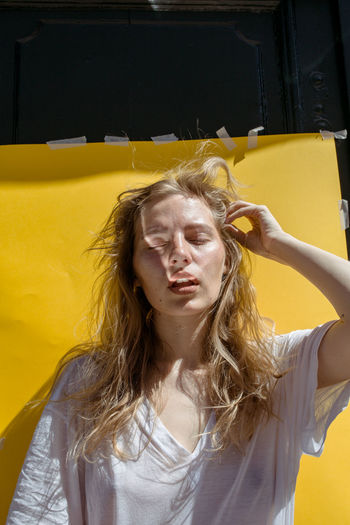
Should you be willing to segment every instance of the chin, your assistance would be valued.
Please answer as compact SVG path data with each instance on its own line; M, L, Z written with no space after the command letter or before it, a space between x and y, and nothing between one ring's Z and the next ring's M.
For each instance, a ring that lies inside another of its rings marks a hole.
M189 304L171 308L166 312L159 311L159 313L175 317L182 317L199 316L207 313L215 301L214 301L209 304L203 305L189 305Z

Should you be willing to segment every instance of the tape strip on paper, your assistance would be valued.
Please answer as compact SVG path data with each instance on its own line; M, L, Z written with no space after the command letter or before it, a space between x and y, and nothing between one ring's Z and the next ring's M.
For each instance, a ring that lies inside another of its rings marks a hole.
M321 134L323 140L331 139L334 138L339 139L343 139L343 140L347 138L347 130L345 129L335 132L334 132L326 130L320 130L320 134Z
M158 136L151 137L151 138L155 145L159 145L173 142L179 140L173 132L172 134L170 134Z
M128 137L110 136L105 136L104 139L105 144L112 145L128 147L129 143L129 139Z
M233 150L237 145L229 135L225 127L223 125L223 127L216 131L217 136L218 136L228 150Z
M46 143L50 148L51 149L58 149L69 148L73 147L86 146L87 141L86 136L82 136L84 137L80 137L65 139L58 140L48 141Z
M258 136L258 132L264 130L264 128L263 126L259 126L248 131L248 149L256 148L257 146Z
M341 228L344 230L348 228L349 228L349 208L348 201L344 199L338 201L339 212L340 216Z

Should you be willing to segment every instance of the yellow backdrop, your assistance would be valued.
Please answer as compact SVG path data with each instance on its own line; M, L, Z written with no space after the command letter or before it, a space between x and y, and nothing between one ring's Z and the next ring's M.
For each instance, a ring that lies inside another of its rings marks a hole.
M132 142L126 147L103 144L94 144L66 149L51 150L47 145L0 146L1 219L0 224L1 245L0 274L1 369L0 374L2 449L0 453L1 493L0 524L4 521L22 462L40 412L23 409L25 404L44 390L61 355L86 336L85 321L90 299L90 292L95 275L93 269L94 256L83 253L111 210L118 194L124 189L152 181L178 160L191 157L199 141L193 140L156 145L152 142ZM237 179L248 186L239 190L243 199L267 205L285 230L299 239L346 258L345 234L341 227L338 209L340 189L334 140L322 140L320 134L259 136L257 148L247 150L247 137L235 138L236 148L230 152L219 139L213 140L211 151L225 158ZM350 413L345 411L338 417L329 430L324 453L320 459L303 456L297 488L295 524L302 525L337 523L350 524L350 490L349 486L350 456L348 452L350 436ZM274 319L279 332L312 327L337 317L333 308L318 290L291 268L254 256L254 280L258 293L258 303L262 314ZM244 229L249 225L246 219L241 219L240 226Z

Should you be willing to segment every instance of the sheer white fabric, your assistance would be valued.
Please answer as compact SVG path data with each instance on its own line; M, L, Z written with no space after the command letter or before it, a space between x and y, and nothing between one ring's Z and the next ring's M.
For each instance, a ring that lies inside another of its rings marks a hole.
M179 444L157 417L147 400L142 406L128 433L119 439L119 445L134 455L141 449L155 421L155 428L149 445L136 460L119 461L105 443L105 457L100 456L92 463L66 461L66 453L71 437L71 430L66 413L67 405L48 403L37 427L19 478L6 525L44 524L99 525L169 525L289 525L293 524L295 483L302 453L318 456L322 453L328 425L347 406L350 394L350 381L317 390L317 351L322 338L334 320L311 330L298 330L278 337L275 349L278 354L288 356L284 367L293 367L277 384L274 401L279 420L272 418L268 424L257 429L243 456L232 448L226 450L221 460L209 460L212 454L209 435L202 436L192 454ZM52 399L57 399L68 380L74 380L74 365L67 372L53 394ZM213 410L205 431L210 430L216 422Z

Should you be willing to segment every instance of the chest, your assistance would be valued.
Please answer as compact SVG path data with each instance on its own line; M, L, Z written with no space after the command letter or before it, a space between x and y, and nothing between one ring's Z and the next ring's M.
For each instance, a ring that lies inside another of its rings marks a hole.
M175 389L167 389L163 398L163 402L162 409L158 417L163 425L176 441L182 445L186 449L191 453L195 449L199 440L198 434L204 431L210 416L210 409L205 409L199 401L191 399L189 397Z
M88 472L86 478L90 488L87 493L93 495L89 509L96 514L86 523L98 524L112 523L110 516L117 516L116 523L131 524L130 515L133 523L143 523L151 525L155 523L182 523L186 525L207 523L218 525L231 525L233 515L236 523L251 525L271 524L269 514L273 506L273 499L276 492L275 480L271 474L277 471L275 463L276 457L272 436L268 435L268 448L262 451L259 440L248 455L242 456L233 450L226 450L223 457L214 461L207 461L206 453L195 455L192 459L166 437L167 432L163 426L157 426L153 434L152 443L136 461L119 461L114 457L103 460L103 464L98 468L93 464L88 464L87 468L92 474L92 480ZM277 494L281 489L281 496L285 496L285 487L277 476ZM288 459L284 453L281 458L284 462ZM101 503L100 508L96 508L96 501ZM167 406L162 414L166 415Z

